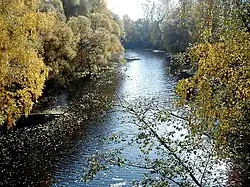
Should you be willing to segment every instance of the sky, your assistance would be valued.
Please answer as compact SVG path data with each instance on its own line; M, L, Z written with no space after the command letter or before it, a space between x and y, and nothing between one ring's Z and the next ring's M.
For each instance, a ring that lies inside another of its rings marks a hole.
M108 8L113 12L117 14L122 17L123 15L127 14L131 19L136 20L142 17L143 17L143 11L142 4L146 2L146 0L107 0L108 4Z

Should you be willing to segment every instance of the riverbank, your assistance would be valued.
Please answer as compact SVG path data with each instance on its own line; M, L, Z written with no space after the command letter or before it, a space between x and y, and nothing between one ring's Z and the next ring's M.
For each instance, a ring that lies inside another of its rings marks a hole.
M87 132L85 131L88 121L93 121L99 119L105 115L107 109L112 105L114 98L116 72L110 70L110 72L88 80L80 80L76 81L67 89L62 89L60 93L58 92L50 96L50 99L41 106L40 105L41 112L48 112L54 110L59 110L63 111L64 115L56 116L53 120L49 120L43 124L39 124L32 126L26 126L0 135L0 159L1 161L0 166L1 172L0 177L1 179L0 186L18 186L23 184L27 184L27 181L33 181L32 186L42 186L49 183L48 181L52 180L50 175L44 175L46 170L50 170L52 164L50 160L50 155L66 147L68 142Z

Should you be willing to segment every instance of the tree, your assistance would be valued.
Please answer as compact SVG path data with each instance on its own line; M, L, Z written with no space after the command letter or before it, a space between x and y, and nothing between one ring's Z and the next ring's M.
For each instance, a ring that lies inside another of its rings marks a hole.
M117 53L121 53L123 49L119 41L120 33L119 27L113 20L106 16L99 13L93 13L89 15L89 18L81 16L71 18L68 23L72 29L76 38L78 38L78 48L77 54L74 60L75 63L74 68L77 73L81 71L85 74L90 74L98 71L103 67L107 66L110 59L112 55Z
M38 16L37 12L38 6L37 2L32 0L26 1L19 1L15 0L11 1L5 1L0 3L0 26L1 24L0 40L1 51L0 58L0 75L1 73L0 82L0 123L7 123L8 127L12 127L16 120L22 115L28 115L34 102L41 96L45 80L48 74L48 70L42 60L38 53L38 48L37 44L38 40L37 34Z
M78 77L79 74L91 74L111 64L110 62L112 55L121 54L123 50L119 40L121 36L121 28L112 17L111 13L107 9L105 1L74 0L70 1L52 0L43 1L37 0L16 0L12 1L9 0L0 2L0 24L2 28L0 35L1 40L0 45L2 52L0 55L1 76L0 80L0 124L7 123L10 128L20 116L29 114L33 104L42 94L42 89L47 78L47 83L51 83L62 86L66 86L69 82ZM76 15L78 17L71 17ZM112 60L118 60L113 58Z
M68 20L62 19L61 11L55 11L49 14L54 14L50 24L51 25L50 30L47 30L47 34L42 36L43 44L43 54L46 63L51 69L49 78L51 82L61 85L67 85L68 82L76 78L80 75L90 74L97 71L100 67L101 64L105 64L113 53L118 53L123 50L118 38L120 37L121 33L120 28L117 23L113 20L106 7L106 4L96 2L82 1L68 1L63 3ZM46 3L52 5L53 5L55 10L59 9L59 5L58 2L51 1ZM95 5L99 7L99 12L105 12L105 14L96 12L90 14L94 9ZM102 36L97 35L97 31L102 28L105 29ZM96 37L103 37L101 38L94 38ZM112 42L112 48L111 46L110 42Z
M76 56L77 44L77 38L75 38L72 30L65 20L61 19L60 15L54 13L54 12L50 12L44 17L40 16L40 20L46 20L49 26L46 28L39 28L41 47L40 52L44 59L44 63L48 66L50 70L48 79L50 83L52 83L56 85L65 86L72 80L72 73L74 64L73 60ZM39 14L42 15L44 14Z
M223 157L232 159L236 164L240 165L241 171L240 177L243 186L249 182L248 176L249 174L249 136L250 132L249 123L250 85L249 83L250 79L249 70L250 66L249 57L249 45L250 39L248 27L244 22L239 4L244 4L243 2L235 1L225 1L227 2L218 1L208 2L204 1L199 4L201 23L201 27L205 28L201 34L200 43L191 48L189 53L193 67L196 71L195 75L188 79L181 80L178 85L177 92L181 96L180 103L183 105L188 104L191 108L190 115L192 116L190 125L195 133L208 134L216 139L217 147L217 154ZM216 20L218 15L220 15L220 19ZM221 8L219 12L218 7Z
M64 9L63 4L61 0L46 0L48 1L44 1L40 6L40 10L43 12L54 12L59 16L61 16L64 20L65 18Z
M193 38L194 38L195 28L191 28L194 26L193 19L194 16L190 16L187 22L185 27L182 25L183 21L180 17L181 14L180 7L176 6L174 1L162 1L164 0L156 2L148 1L144 4L144 17L135 21L129 20L129 17L125 16L123 21L126 35L123 42L125 47L132 48L151 48L164 49L168 51L166 52L173 53L180 52L185 50L189 43L195 42Z
M125 124L134 124L137 128L134 134L124 132L123 134L115 134L108 138L108 142L115 143L117 148L112 151L108 150L108 152L104 151L95 153L89 160L89 166L85 171L84 180L89 182L99 172L112 169L112 166L127 167L132 167L145 169L145 175L142 181L135 181L134 186L205 186L224 185L226 177L225 171L219 169L220 164L214 151L215 143L213 139L200 136L191 136L188 125L188 119L185 117L181 117L171 112L167 107L165 102L159 101L155 98L151 100L143 100L128 102L119 98L121 107L119 108L124 115L123 120ZM130 151L130 146L137 147L140 152L139 156L134 159L129 158L126 153Z

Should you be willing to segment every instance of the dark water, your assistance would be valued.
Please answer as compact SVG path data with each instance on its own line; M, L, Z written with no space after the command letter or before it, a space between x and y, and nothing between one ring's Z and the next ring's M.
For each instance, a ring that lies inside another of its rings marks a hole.
M145 170L131 167L123 168L112 167L109 171L98 174L96 178L90 182L85 183L81 180L87 163L87 158L98 151L112 149L117 145L109 145L105 143L104 138L113 134L121 132L130 135L136 134L136 126L132 124L127 124L121 121L125 114L115 110L118 103L117 95L121 98L129 102L133 102L144 99L148 100L155 99L171 102L174 96L175 79L168 75L165 69L168 63L163 53L155 53L148 51L127 51L126 55L140 58L141 60L129 62L121 68L122 74L115 75L111 75L87 82L77 81L68 92L56 93L54 97L50 100L52 104L48 107L46 112L50 111L64 113L66 115L53 120L45 124L34 127L28 127L1 137L0 144L0 148L2 149L0 171L0 186L18 186L22 185L27 186L131 186L133 180L137 180L143 177ZM138 151L136 147L131 147L125 150L124 155L129 158L136 159L138 155ZM116 100L115 105L105 112L102 108L108 108L107 104L112 104L111 100Z

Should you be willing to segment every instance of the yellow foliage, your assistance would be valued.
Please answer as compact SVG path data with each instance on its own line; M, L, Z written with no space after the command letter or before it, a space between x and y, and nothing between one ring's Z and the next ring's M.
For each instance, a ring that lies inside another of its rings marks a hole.
M113 54L122 52L123 48L118 38L119 32L119 26L111 19L107 16L103 14L97 13L92 13L88 18L83 16L73 17L67 22L73 31L74 35L78 42L78 51L75 59L74 60L74 72L81 72L85 74L90 74L88 73L96 72L103 67L106 67Z
M79 16L77 17L71 17L69 21L68 20L68 25L69 25L78 41L86 37L87 37L93 32L91 28L91 23L89 19L89 18L83 16Z
M106 67L111 58L112 54L122 52L122 47L118 37L120 37L120 28L114 20L108 10L104 1L93 1L89 2L92 8L91 13L88 18L83 16L73 17L66 23L62 1L58 0L41 1L39 0L2 0L0 3L0 25L1 29L0 34L0 100L0 124L7 122L10 128L20 116L29 114L33 104L41 95L44 84L47 77L54 82L61 85L67 84L78 72L83 73L91 73L97 71L103 67ZM76 5L81 2L75 1Z
M91 20L91 26L93 30L97 30L99 28L104 28L108 31L111 32L113 31L112 22L111 24L111 19L107 16L105 14L97 13L93 13L89 15L89 19Z
M45 16L42 12L39 15L39 20L43 20L45 26L38 26L39 30L40 39L41 47L41 53L44 58L44 62L50 69L49 75L49 79L54 81L57 84L62 85L66 85L69 81L68 75L71 74L71 70L72 66L74 57L75 59L78 38L75 37L73 32L69 25L54 13L47 13Z
M214 44L206 43L197 45L191 49L191 55L198 68L196 73L192 78L180 81L177 88L177 92L181 97L181 104L185 104L187 100L194 109L195 114L198 118L199 124L195 130L199 130L212 133L216 136L221 143L226 143L230 134L239 134L243 132L242 130L244 125L249 125L249 111L245 110L250 106L250 37L249 33L238 33L237 37L233 37L229 40L222 42L218 42Z
M47 69L43 62L43 58L39 57L36 45L38 40L38 36L36 30L37 23L35 10L38 6L37 1L11 0L13 1L6 1L0 4L0 25L1 29L0 34L0 75L1 73L0 82L0 114L2 122L7 121L9 128L13 125L16 119L22 115L28 115L32 107L34 101L36 101L41 94L47 74Z

